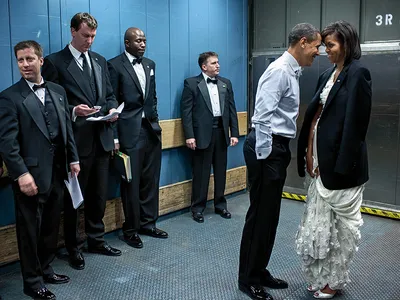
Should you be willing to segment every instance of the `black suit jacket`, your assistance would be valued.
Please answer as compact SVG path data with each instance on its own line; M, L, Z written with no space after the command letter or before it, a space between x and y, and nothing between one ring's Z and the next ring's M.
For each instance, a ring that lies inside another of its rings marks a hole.
M20 81L2 92L0 95L0 154L6 165L11 179L15 180L24 173L29 172L33 176L40 194L49 191L52 178L53 160L53 148L45 122L44 118L35 95L23 78ZM79 161L73 134L68 107L68 103L65 90L60 86L48 81L47 86L48 91L57 111L64 143L65 147L66 167L66 173L69 163Z
M342 70L330 92L318 124L317 144L318 162L321 179L325 187L332 190L345 189L361 185L368 180L368 167L367 148L365 140L371 112L371 78L370 73L358 60L354 60ZM305 176L305 156L311 124L319 105L320 94L335 68L330 68L319 77L316 93L306 111L298 142L298 172L301 177Z
M186 139L195 138L197 148L204 149L208 147L211 141L213 120L213 114L211 101L206 82L203 75L201 74L197 76L185 79L181 103L181 110L184 133ZM218 81L218 89L224 133L227 146L230 144L229 130L230 128L232 137L239 137L237 114L234 99L232 86L230 80L222 77L217 77Z
M97 100L95 104L87 100L91 98L83 82L83 75L67 45L63 50L49 55L44 60L44 64L42 70L42 74L45 79L59 84L65 88L70 106L71 115L73 107L83 103L91 107L96 105L101 107L101 114L106 115L111 108L117 108L117 102L113 94L112 88L110 82L106 59L95 52L89 51L93 73L96 79L97 95ZM104 151L110 151L114 148L112 124L105 122L94 122L86 121L86 117L77 117L76 121L72 123L75 138L78 150L80 156L86 156L92 152L93 139L99 135Z
M142 113L145 112L145 117L150 123L154 132L161 141L161 128L158 122L157 102L155 76L155 62L143 56L142 63L146 77L146 86L144 95L135 71L124 52L116 57L110 60L108 64L111 82L115 96L120 104L124 102L124 109L120 115L117 126L118 130L118 137L122 148L132 148L137 142L139 137L142 119Z

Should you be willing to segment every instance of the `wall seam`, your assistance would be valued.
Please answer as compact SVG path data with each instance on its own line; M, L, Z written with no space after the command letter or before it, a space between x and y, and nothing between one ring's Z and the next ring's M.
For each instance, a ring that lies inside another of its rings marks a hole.
M168 0L168 8L169 26L168 34L169 38L168 48L169 64L169 83L170 93L169 91L170 97L170 107L169 118L173 118L172 114L174 101L172 101L176 99L173 99L171 86L172 82L171 80L172 76L171 65L171 2L172 1Z
M47 13L48 21L47 19L48 29L48 44L49 49L48 50L50 55L52 49L51 48L51 38L50 21L50 7L49 9L50 4L49 1L51 0L47 0Z
M9 20L8 18L9 24L9 33L10 51L11 55L10 58L11 74L12 78L11 82L14 83L14 73L13 62L13 58L14 54L13 53L12 38L11 21L11 15L10 0L7 1L8 7L8 12Z

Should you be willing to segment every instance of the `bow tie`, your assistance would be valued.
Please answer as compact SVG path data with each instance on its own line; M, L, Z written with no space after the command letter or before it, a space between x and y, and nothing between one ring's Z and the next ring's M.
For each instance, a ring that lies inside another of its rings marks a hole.
M134 64L132 65L139 64L142 62L142 57L137 57L139 58L135 58L132 60L132 64Z
M217 84L218 80L216 79L207 78L207 83L210 83Z
M32 87L33 91L35 91L41 88L46 88L46 82L43 83L39 85L35 85Z

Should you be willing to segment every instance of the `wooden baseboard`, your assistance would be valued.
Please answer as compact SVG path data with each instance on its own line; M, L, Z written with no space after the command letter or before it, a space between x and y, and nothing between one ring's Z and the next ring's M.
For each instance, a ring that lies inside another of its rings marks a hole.
M191 186L191 180L185 181L161 187L160 190L160 215L164 215L176 211L186 208L190 206ZM0 265L12 262L19 259L16 235L15 225L10 225L0 228L0 260ZM105 227L105 231L108 232L121 228L124 220L124 216L120 198L109 200L107 203L104 219ZM235 168L227 171L226 186L225 194L229 194L246 189L246 166ZM213 176L211 176L209 188L208 199L212 199L214 189ZM60 228L59 243L61 247L63 244L63 220L62 218ZM83 219L83 212L81 209L80 214L80 233L84 236Z
M162 148L165 149L180 147L185 145L185 141L181 119L171 119L169 120L164 120L160 121L160 125L162 129ZM238 116L239 132L240 136L247 135L247 112L238 112L237 115Z

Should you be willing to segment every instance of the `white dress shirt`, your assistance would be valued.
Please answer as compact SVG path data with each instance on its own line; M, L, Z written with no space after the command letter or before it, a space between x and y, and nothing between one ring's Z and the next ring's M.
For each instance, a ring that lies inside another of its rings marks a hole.
M217 84L215 84L211 82L207 83L207 79L209 78L213 80L216 79L210 77L203 72L204 73L202 73L207 86L211 101L213 113L214 118L215 117L220 117L221 115L221 110L220 105L218 88Z
M145 97L146 87L146 77L143 65L141 63L137 63L133 64L133 60L137 59L136 58L136 57L132 55L128 52L125 49L125 53L129 61L132 65L135 72L138 78L143 94ZM143 109L142 114L142 118L145 118L145 114Z
M44 106L45 104L45 88L39 88L35 91L33 90L33 86L38 84L29 81L25 79L30 88L35 94L39 99ZM39 84L43 84L44 83L43 76Z
M301 73L301 69L296 59L289 53L286 50L283 55L270 64L259 80L256 97L254 114L252 118L252 127L255 128L256 138L256 142L255 151L258 159L264 159L268 157L272 150L272 134L278 135L289 138L294 138L296 135L296 122L299 110L300 92L298 79Z
M71 43L68 46L70 51L73 56L75 61L79 68L83 71L83 59L81 56L82 52L78 51L77 49L73 47ZM92 69L90 58L87 51L83 53L84 54L88 63L89 68ZM72 116L71 121L74 122L75 122L77 117L75 111L75 107L74 107L72 112Z

